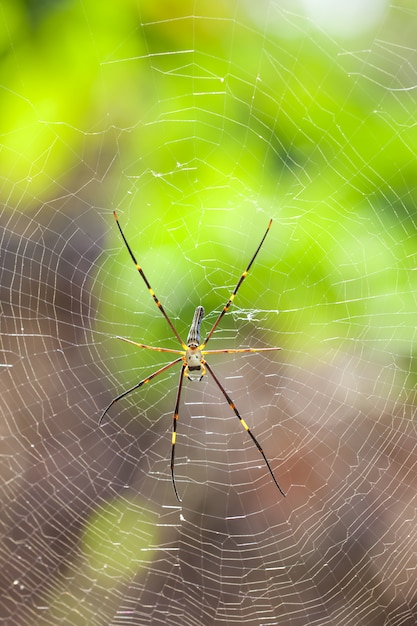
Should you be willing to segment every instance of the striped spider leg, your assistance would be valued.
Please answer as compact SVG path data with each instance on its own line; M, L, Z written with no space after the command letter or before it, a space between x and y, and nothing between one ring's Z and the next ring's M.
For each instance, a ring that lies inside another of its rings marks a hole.
M140 348L179 355L176 358L113 399L101 414L99 425L111 407L117 402L132 392L146 384L162 373L181 362L180 373L173 416L171 446L171 475L173 487L177 500L181 501L176 485L174 469L178 419L180 402L184 376L192 382L199 381L209 372L215 383L231 409L253 441L261 455L278 490L285 497L284 492L277 481L267 458L261 446L241 415L231 398L207 361L205 355L225 353L233 354L238 353L254 353L274 351L281 349L277 347L209 350L205 349L207 344L221 320L230 307L243 281L246 277L271 227L272 220L270 220L266 231L247 267L240 277L234 290L210 330L204 342L200 344L200 329L202 320L204 316L204 309L201 305L196 307L193 319L186 343L184 343L154 292L135 256L121 228L116 212L114 210L114 217L125 245L136 268L142 278L156 305L161 312L181 346L181 350L152 346L135 342L123 337L117 338Z

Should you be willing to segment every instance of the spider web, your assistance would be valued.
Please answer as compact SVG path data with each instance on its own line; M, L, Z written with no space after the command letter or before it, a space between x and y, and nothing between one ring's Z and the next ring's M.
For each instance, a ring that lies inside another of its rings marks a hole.
M416 556L416 244L417 14L414 2L239 1L225 2L144 1L108 3L86 0L14 3L2 2L2 83L1 339L1 622L29 626L65 624L199 625L414 625L417 611ZM212 355L210 363L262 446L287 497L280 496L255 446L208 375L199 383L184 382L178 429L175 473L182 503L175 501L169 467L172 417L179 371L176 367L113 406L100 429L97 419L110 400L169 361L169 355L135 348L115 336L177 350L178 344L134 268L111 215L114 209L142 268L181 336L186 339L195 306L204 305L203 337L218 315L273 217L272 230L232 306L210 341L210 348L281 346L280 353Z

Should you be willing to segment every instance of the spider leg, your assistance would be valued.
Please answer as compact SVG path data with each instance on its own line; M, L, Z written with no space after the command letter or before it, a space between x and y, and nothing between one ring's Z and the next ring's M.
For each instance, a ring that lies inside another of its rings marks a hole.
M125 391L112 400L105 410L103 412L99 420L99 426L101 426L102 421L104 417L108 411L115 403L143 385L148 383L154 378L163 372L182 360L182 357L179 357L156 371L146 378L142 380L138 383L126 391Z
M210 373L230 407L232 409L242 425L249 435L261 454L264 460L272 478L276 486L282 495L285 497L286 495L278 483L275 477L268 461L264 453L262 448L248 426L239 413L235 405L232 400L207 362L203 362L205 366Z
M232 349L228 349L206 350L202 350L202 354L209 354L232 353L255 353L271 351L276 351L282 349L279 347L270 347L266 348L254 348Z
M139 265L119 223L116 211L112 211L123 240L133 262L136 268L143 280L154 301L164 317L179 342L184 349L188 348L187 347L182 340L170 319L164 309L161 303L156 296L151 286L142 269Z
M176 439L179 408L180 399L186 364L184 363L181 369L180 374L175 407L173 417L172 431L171 454L171 465L170 463L171 470L172 482L175 494L178 502L181 502L181 498L179 496L176 485L174 471L175 453L175 449Z
M128 339L124 337L118 336L117 339L121 340L141 348L152 350L160 352L165 352L177 354L183 354L186 353L182 350L178 350L160 347L145 345L147 344L138 343L132 340Z
M272 219L271 219L264 235L249 263L245 270L240 277L236 286L225 306L223 308L208 334L204 342L201 347L202 349L206 345L222 318L228 310L234 299L243 281L246 277L257 255L260 250L272 224Z

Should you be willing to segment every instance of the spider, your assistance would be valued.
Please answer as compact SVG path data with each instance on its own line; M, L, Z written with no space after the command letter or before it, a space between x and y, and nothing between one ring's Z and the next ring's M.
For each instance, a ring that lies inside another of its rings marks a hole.
M135 390L148 383L155 378L178 363L181 363L181 367L173 416L171 446L171 460L170 464L172 483L177 501L181 502L176 484L174 471L175 451L180 400L184 376L191 382L201 381L208 371L218 388L261 454L273 480L280 493L284 496L286 495L277 482L268 460L261 446L242 417L231 398L204 357L209 354L215 354L226 353L230 354L241 353L255 353L280 350L279 347L206 350L206 346L221 320L231 305L243 281L246 277L260 250L272 224L272 218L263 237L245 270L240 277L234 290L210 330L204 341L200 344L200 328L204 313L204 309L201 305L196 307L186 343L184 343L157 297L143 271L139 265L120 225L116 211L113 214L122 238L132 260L137 270L142 278L156 305L164 317L181 346L181 350L145 345L123 337L117 338L141 348L180 355L179 356L113 399L101 414L99 425L111 407L117 402Z

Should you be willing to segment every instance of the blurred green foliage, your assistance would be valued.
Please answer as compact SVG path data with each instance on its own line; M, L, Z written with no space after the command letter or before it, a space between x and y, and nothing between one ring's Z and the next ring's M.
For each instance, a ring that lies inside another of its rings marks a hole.
M129 578L153 558L153 548L157 543L157 518L151 511L128 500L122 499L107 504L103 507L95 511L86 527L82 543L82 551L87 560L90 570L89 575L96 580L100 576L100 586L114 585L114 577Z
M26 3L9 0L2 3L4 18L1 64L2 197L7 206L36 210L39 205L61 195L77 197L82 180L102 177L102 193L95 201L112 229L111 208L121 209L124 227L159 296L170 301L167 308L187 324L195 306L203 300L207 310L220 308L252 251L254 241L271 215L275 221L255 274L242 289L237 305L282 312L269 320L280 335L278 341L299 350L308 342L311 347L327 338L362 339L397 352L416 342L413 319L417 303L410 275L416 265L416 194L414 161L417 145L416 107L409 92L390 88L408 77L390 49L369 48L365 56L362 40L341 43L309 28L285 11L270 21L260 8L256 21L244 3L132 0L104 4L94 0ZM115 229L110 244L121 251L116 262L104 263L102 276L107 275L100 318L135 326L134 318L144 293ZM160 319L153 334L168 336ZM101 158L108 153L111 166L102 172ZM126 279L132 287L116 288Z
M46 602L47 609L41 619L36 624L50 624L54 620L72 624L76 626L94 622L103 609L110 614L113 607L102 599L106 588L113 590L118 586L122 587L127 581L131 581L133 577L140 577L154 557L154 548L158 543L158 527L156 515L142 505L135 504L127 499L117 499L95 510L87 521L80 544L80 552L71 568L70 574L58 580L54 579L55 586L51 588Z

